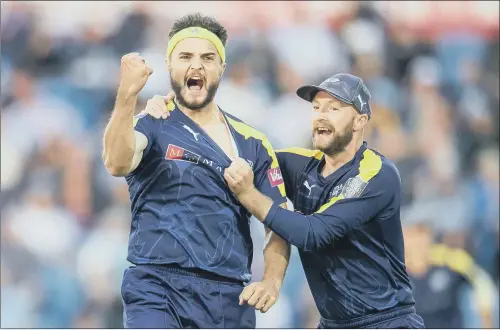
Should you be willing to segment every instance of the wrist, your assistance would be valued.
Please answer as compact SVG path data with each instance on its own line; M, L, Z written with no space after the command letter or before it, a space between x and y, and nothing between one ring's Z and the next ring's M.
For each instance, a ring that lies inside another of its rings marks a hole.
M120 84L117 95L117 102L124 103L128 103L137 101L138 93L133 92L130 87L123 85Z
M270 284L279 292L283 282L282 279L276 278L266 278L265 274L262 280L264 282L266 282Z
M237 197L240 201L244 200L247 201L252 198L252 197L256 192L257 191L254 185L252 183L252 186L246 189L238 194Z

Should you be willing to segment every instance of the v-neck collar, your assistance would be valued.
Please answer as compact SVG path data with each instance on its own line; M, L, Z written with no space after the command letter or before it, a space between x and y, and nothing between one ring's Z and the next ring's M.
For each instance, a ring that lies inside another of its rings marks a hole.
M196 129L207 143L213 148L220 153L220 154L230 165L232 161L228 155L222 149L210 136L202 127L183 112L180 109L173 100L175 107L174 112L177 111L180 117L180 121L185 123L191 126ZM234 129L230 123L227 118L227 114L218 106L217 107L222 115L224 120L225 124L229 130L231 137L234 142L234 147L236 147L236 151L239 156L243 155L242 154L238 142L236 138ZM233 145L232 140L231 143Z
M353 164L357 162L367 148L367 144L365 140L361 146L355 154L354 157L335 171L326 177L322 176L321 172L325 164L325 154L322 158L318 164L316 170L317 168L317 173L318 181L322 184L337 180L351 169Z

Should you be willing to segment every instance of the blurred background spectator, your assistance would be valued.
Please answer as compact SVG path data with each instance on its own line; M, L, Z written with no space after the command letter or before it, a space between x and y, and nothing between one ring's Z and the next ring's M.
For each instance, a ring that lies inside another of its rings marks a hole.
M109 176L101 162L102 135L113 105L121 56L132 51L140 52L155 70L141 94L140 110L149 97L171 91L163 59L171 23L184 14L198 11L215 16L229 29L228 66L216 98L222 108L266 133L276 149L292 146L310 147L310 105L295 96L296 87L305 83L317 83L337 72L351 72L362 77L373 95L373 115L366 139L370 145L393 160L400 170L404 189L403 219L407 243L407 258L419 308L431 327L436 318L430 309L440 292L446 292L460 312L453 324L446 323L444 311L437 319L439 326L498 327L499 237L499 2L490 1L432 2L311 1L275 2L40 2L2 1L1 6L1 295L1 327L58 328L122 328L120 284L125 267L130 216L126 180ZM278 303L266 314L258 314L258 328L315 327L319 320L295 248ZM259 279L263 271L263 227L253 220L252 229L255 244L254 279ZM435 262L432 246L444 246L461 255L450 264ZM464 260L471 260L479 278L463 271ZM415 219L428 223L424 226L415 225ZM469 298L479 292L479 299Z

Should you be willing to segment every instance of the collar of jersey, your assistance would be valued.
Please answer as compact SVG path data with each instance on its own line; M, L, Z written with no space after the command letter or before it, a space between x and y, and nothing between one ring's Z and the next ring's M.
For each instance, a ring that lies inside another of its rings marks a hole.
M210 145L220 153L224 160L231 164L231 160L225 153L210 136L208 136L204 130L195 122L180 110L175 101L172 101L174 105L174 109L171 112L169 119L183 123L191 126L201 134ZM218 106L217 106L219 110L222 114L229 129L232 135L235 140L236 146L238 149L238 154L241 154L241 151L238 146L238 143L234 134L238 134L228 120L227 114Z
M355 154L353 158L327 177L324 177L321 175L321 171L325 163L325 157L324 155L319 163L318 161L317 170L318 182L325 183L337 180L339 178L349 171L350 171L353 166L359 163L360 159L361 159L364 152L367 148L367 142L364 141L362 145Z

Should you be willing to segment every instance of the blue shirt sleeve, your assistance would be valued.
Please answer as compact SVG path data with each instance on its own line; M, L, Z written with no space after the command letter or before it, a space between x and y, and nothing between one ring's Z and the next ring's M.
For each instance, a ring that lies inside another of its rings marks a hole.
M147 137L148 142L146 147L143 153L143 157L148 154L149 150L150 150L153 143L156 138L156 134L158 129L159 121L153 117L148 114L139 114L135 115L133 120L134 130L139 132L143 134Z
M287 149L276 150L277 159L283 176L287 197L293 202L295 198L295 193L299 188L297 185L299 178L307 164L311 159L313 157L323 156L319 153L317 151L299 148L289 148Z
M331 244L337 239L340 239L353 230L359 228L375 218L382 220L391 217L400 208L401 182L396 168L390 165L384 165L376 175L368 181L364 181L358 176L352 178L350 182L346 182L340 196L334 197L317 211L309 216L278 208L275 204L270 210L264 222L267 227L298 248L307 251L319 249Z
M254 172L254 184L258 190L272 199L276 204L286 203L286 199L285 186L281 171L275 152L265 135L262 139L262 143L259 145Z

